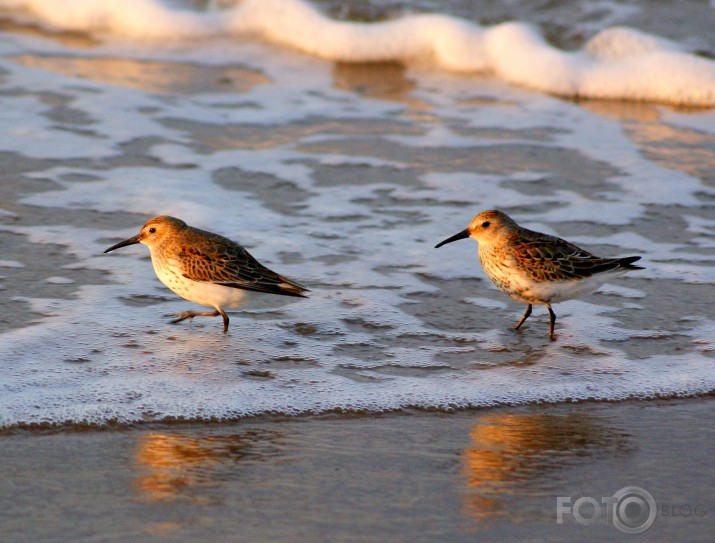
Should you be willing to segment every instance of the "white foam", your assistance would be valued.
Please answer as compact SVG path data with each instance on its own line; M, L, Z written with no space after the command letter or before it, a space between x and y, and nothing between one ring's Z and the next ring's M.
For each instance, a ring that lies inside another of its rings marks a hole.
M523 365L493 366L489 372L458 371L430 360L427 351L386 347L380 362L352 362L359 380L340 377L340 367L351 362L336 360L326 342L305 340L291 348L294 359L309 354L317 363L312 368L269 368L272 379L247 378L239 361L249 361L251 367L274 358L285 334L265 330L277 323L272 319L259 322L246 318L232 319L238 330L225 337L212 325L191 325L183 331L165 330L154 324L158 307L134 308L129 312L116 299L136 293L137 284L108 287L82 287L78 303L47 305L36 299L34 309L54 313L37 326L6 334L1 355L13 359L12 371L5 368L0 401L0 425L16 422L103 421L110 419L132 421L166 417L235 417L270 412L294 414L335 409L383 410L411 405L429 407L463 407L579 398L616 399L653 394L707 391L715 384L700 368L709 363L705 355L650 357L647 361L625 359L617 348L598 346L597 364L572 355L572 350L593 348L595 338L609 336L612 341L627 340L635 333L644 337L653 332L620 330L601 307L576 301L560 315L578 314L581 318L563 318L560 327L560 344L547 344L537 369L533 366L535 353L527 354ZM325 332L331 316L323 314L330 301L319 294L314 298L284 309L282 318L293 322L307 318ZM381 372L386 360L400 361L396 366L433 372L429 377L389 376ZM484 348L504 349L503 334L479 333ZM703 323L695 338L707 337L713 330L712 323ZM106 300L101 319L91 309L99 298ZM380 322L394 322L394 317L383 311ZM454 347L445 352L469 352L469 348ZM167 303L166 311L173 311L181 304ZM375 315L369 310L357 309L359 315ZM349 341L361 340L357 332Z
M655 162L625 135L622 124L574 104L508 87L498 81L417 69L409 72L420 107L336 88L330 65L312 58L252 43L220 41L186 42L164 48L158 43L107 43L87 52L53 42L54 54L109 56L160 59L169 62L217 64L233 57L271 81L240 94L220 93L160 96L2 61L9 122L1 125L0 150L31 159L22 175L53 184L56 189L21 192L17 209L24 214L29 206L56 219L62 212L67 219L29 227L28 220L2 222L0 235L21 235L38 248L61 245L74 262L37 279L67 292L70 279L78 285L71 300L2 293L30 310L34 325L8 331L0 339L0 377L0 424L65 420L132 421L168 417L231 417L270 412L294 413L338 409L384 410L412 405L440 407L701 393L715 390L712 345L715 321L690 306L673 309L674 330L635 326L621 313L660 310L653 283L662 280L694 293L715 283L711 251L715 224L703 213L704 198L714 194L706 181ZM143 245L103 255L110 243L137 233L143 219L121 231L73 221L73 213L133 213L144 218L166 212L239 241L271 268L306 284L313 292L304 301L265 297L232 314L230 333L222 336L220 319L199 319L171 327L164 315L192 308L158 283ZM524 308L495 291L479 269L473 240L434 250L434 244L464 228L477 210L504 206L523 225L624 254L642 254L646 270L624 276L592 298L557 305L557 342L547 341L548 318L539 307L518 336L510 330ZM289 184L302 196L286 215L239 181L258 172ZM45 98L58 95L90 121L65 141L54 140L58 125ZM529 159L558 149L576 165L591 164L590 177L553 179L547 163ZM638 235L630 226L654 212L683 218L684 232ZM7 34L1 51L50 52L36 37ZM9 253L1 263L8 289L16 272L33 273L34 263ZM264 130L269 137L256 148L225 136L234 128ZM637 40L628 47L600 54L610 59L637 50L643 56L668 45ZM85 286L74 270L102 272L113 283ZM230 168L237 172L236 191L214 182L214 173ZM561 222L597 225L600 233L568 235ZM710 112L668 117L694 127L707 124ZM502 163L483 168L470 154L490 152ZM382 127L379 135L352 130L351 121ZM137 141L144 141L138 158L122 151ZM527 152L510 164L508 145ZM204 134L221 139L215 149L201 141ZM325 179L344 170L357 172L351 178ZM100 9L124 9L121 2ZM207 14L185 11L189 19Z
M475 305L489 310L500 309L505 309L508 307L507 303L502 301L498 301L486 298L466 298L465 301L469 303L473 303Z
M100 2L94 2L90 0L65 0L61 4L42 0L3 0L0 4L0 8L19 12L28 11L51 28L76 31L110 33L136 39L158 40L206 37L216 27L217 22L212 14L200 14L168 5L156 0L108 0Z
M125 39L172 43L231 35L254 36L332 61L353 62L398 61L410 64L430 64L449 71L468 73L491 72L511 83L561 96L652 101L684 105L715 106L715 62L686 52L676 44L631 28L615 27L603 30L590 39L581 50L573 52L562 51L548 44L538 30L524 23L510 22L484 28L475 23L444 14L410 14L387 21L363 23L332 20L304 0L243 0L234 7L203 12L186 10L155 0L69 0L59 3L42 0L0 0L0 7L11 16L24 19L28 11L43 24L59 29L111 34Z
M26 266L22 263L17 261L7 260L0 260L0 267L7 268L23 268Z
M75 281L72 279L67 277L61 276L53 276L46 278L45 281L50 284L73 284Z

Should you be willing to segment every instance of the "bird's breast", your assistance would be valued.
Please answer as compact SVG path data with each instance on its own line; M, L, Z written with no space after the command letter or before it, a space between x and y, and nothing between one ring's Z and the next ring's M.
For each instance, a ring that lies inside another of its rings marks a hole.
M157 258L152 252L152 262L156 274L162 283L175 293L185 299L204 306L225 308L236 307L240 304L245 294L245 290L226 286L207 281L194 281L184 276L179 261L171 258Z
M537 283L527 275L511 252L507 248L485 244L480 244L479 251L480 264L491 281L503 292L515 300L526 303L548 303L548 292L542 292Z

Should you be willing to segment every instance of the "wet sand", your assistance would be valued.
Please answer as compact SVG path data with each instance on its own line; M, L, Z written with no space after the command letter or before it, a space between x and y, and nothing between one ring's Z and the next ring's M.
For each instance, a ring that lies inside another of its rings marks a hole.
M329 416L275 420L249 420L227 424L153 425L98 431L46 431L12 430L0 435L0 506L4 543L87 541L346 541L575 541L709 541L715 509L715 494L710 477L715 429L713 423L713 398L680 401L603 403L489 409L451 413L411 413L364 416ZM626 535L603 519L586 527L566 513L563 524L556 524L556 497L608 497L629 484L651 492L659 511L653 525L641 535Z

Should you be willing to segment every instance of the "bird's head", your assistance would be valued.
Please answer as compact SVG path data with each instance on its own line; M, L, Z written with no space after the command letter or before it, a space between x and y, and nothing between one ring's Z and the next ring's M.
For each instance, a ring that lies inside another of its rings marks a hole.
M488 210L478 213L472 220L466 229L446 239L434 247L438 248L448 243L462 239L471 238L483 243L489 243L497 239L514 231L518 226L509 216L502 212L497 210Z
M174 236L179 232L187 227L185 222L173 217L167 216L159 216L148 220L137 235L120 242L106 249L103 253L107 253L119 248L140 243L146 245L151 249L161 245L166 241Z

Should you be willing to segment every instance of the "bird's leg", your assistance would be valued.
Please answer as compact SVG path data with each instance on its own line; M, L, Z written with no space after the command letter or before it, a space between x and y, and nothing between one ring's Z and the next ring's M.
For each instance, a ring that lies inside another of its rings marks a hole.
M531 314L532 310L532 304L528 304L527 308L521 319L516 325L514 329L518 330Z
M227 314L220 308L217 308L217 312L220 313L223 319L224 329L224 333L227 333L229 325L229 318Z
M173 315L179 318L170 321L171 324L175 324L184 320L198 316L217 316L220 314L218 310L213 312L199 312L187 311ZM226 318L224 315L224 322Z
M551 340L555 340L554 330L554 326L556 321L556 316L551 307L550 304L546 304L546 306L548 310L550 315L550 319L549 336Z

